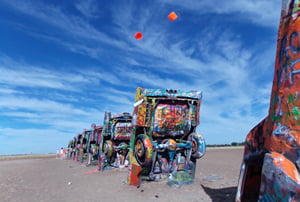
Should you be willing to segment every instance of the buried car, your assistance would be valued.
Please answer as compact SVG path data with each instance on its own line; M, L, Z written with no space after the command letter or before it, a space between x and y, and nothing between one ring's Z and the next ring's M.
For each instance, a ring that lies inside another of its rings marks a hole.
M130 137L132 133L132 117L130 113L123 113L111 115L111 112L105 112L104 122L102 134L100 138L99 145L99 149L100 153L99 158L99 170L103 170L107 167L122 167L127 166L128 162L127 157L129 146Z
M90 138L93 132L91 129L87 130L88 129L84 129L82 133L82 136L80 144L79 161L82 163L87 162L88 158L89 146L90 146L89 144Z
M236 201L300 201L300 176L299 172L300 166L300 99L299 95L300 91L300 27L299 1L283 0L278 36L274 77L268 116L249 132L246 138L244 157L242 163Z
M104 126L97 126L96 124L92 124L91 127L92 129L90 133L89 137L87 141L86 150L88 158L87 165L88 166L92 164L98 164L99 148L99 143L101 138L103 127Z
M74 160L76 161L80 161L81 155L83 154L83 150L82 143L83 135L81 134L77 134L77 136L75 136L75 151Z
M205 145L204 138L198 133L196 133L196 128L199 123L199 111L203 93L196 91L169 90L161 89L153 89L137 88L133 116L133 134L131 135L129 157L130 164L129 167L127 183L131 185L138 186L143 179L150 180L158 180L168 176L171 183L188 183L193 181L197 159L201 158L205 153Z

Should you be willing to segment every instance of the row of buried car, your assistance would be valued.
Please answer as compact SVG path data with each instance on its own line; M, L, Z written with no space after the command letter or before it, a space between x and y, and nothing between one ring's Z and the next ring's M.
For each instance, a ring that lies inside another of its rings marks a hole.
M205 145L203 137L195 131L199 123L199 109L202 97L201 92L189 91L156 90L137 88L133 115L127 114L112 116L106 112L104 126L93 126L92 130L76 137L72 144L77 152L75 158L83 159L84 149L88 151L93 143L98 145L98 153L99 169L103 169L107 165L126 165L126 159L129 160L128 184L138 185L142 179L156 180L165 175L171 183L191 182L194 176L196 161L205 154ZM236 201L289 201L296 202L300 201L300 99L299 95L300 89L300 0L283 0L278 35L274 77L268 116L252 129L246 138L245 147L237 190ZM116 139L120 135L125 138Z
M132 117L130 113L126 113L116 114L112 116L110 112L105 112L105 124L97 126L96 124L92 124L89 130L84 129L82 133L76 136L69 142L68 147L70 152L69 157L74 160L84 163L88 166L94 164L99 165L99 169L103 169L107 166L121 167L125 165L125 160L127 156L129 142L133 127L132 126ZM119 159L122 158L122 161Z
M111 112L105 112L104 121L103 125L92 125L90 130L86 130L76 136L69 143L69 157L82 163L84 162L88 165L97 164L99 170L116 167L128 167L129 171L127 181L128 184L138 186L142 180L158 180L168 178L168 183L175 184L182 184L191 183L194 178L197 159L201 158L205 154L206 148L204 138L200 134L196 132L196 128L199 124L199 113L202 97L202 93L197 91L190 91L159 89L153 89L137 88L133 113L123 113L111 115Z

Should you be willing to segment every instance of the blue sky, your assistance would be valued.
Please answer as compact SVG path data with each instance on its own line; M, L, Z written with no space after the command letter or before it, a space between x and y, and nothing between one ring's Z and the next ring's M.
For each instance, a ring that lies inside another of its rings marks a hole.
M198 90L203 92L203 100L200 111L201 115L201 123L197 130L202 134L208 144L221 144L244 141L248 131L267 115L273 77L277 35L281 5L281 1L257 0L196 1L192 0L135 0L131 1L109 0L80 0L65 1L1 0L0 6L0 154L51 153L63 146L78 133L82 132L83 128L90 128L92 123L102 124L105 110L113 113L132 112L136 87ZM180 17L171 23L166 16L173 10ZM143 39L137 41L134 37L135 32L143 32Z

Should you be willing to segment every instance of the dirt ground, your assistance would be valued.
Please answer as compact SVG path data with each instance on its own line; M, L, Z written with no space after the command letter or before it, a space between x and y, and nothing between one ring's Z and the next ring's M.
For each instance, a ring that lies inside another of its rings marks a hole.
M194 184L184 185L180 187L170 187L165 181L155 182L145 182L139 187L130 186L124 183L127 177L127 168L106 170L102 172L87 174L87 172L95 170L94 166L89 167L70 160L64 160L56 159L54 155L39 156L37 159L32 157L8 159L0 158L0 201L33 202L61 202L81 202L108 201L112 202L117 201L129 202L138 201L170 201L174 202L179 201L234 201L237 185L243 152L243 148L209 148L203 158L197 161L196 175Z

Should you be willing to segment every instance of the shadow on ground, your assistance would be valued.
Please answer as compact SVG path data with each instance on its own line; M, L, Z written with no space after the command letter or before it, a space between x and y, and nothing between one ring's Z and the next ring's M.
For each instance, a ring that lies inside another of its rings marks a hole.
M235 187L217 188L213 188L207 187L201 184L201 185L203 189L210 198L211 198L212 202L225 202L223 201L230 202L234 202L235 201L235 197L237 188L235 185Z

